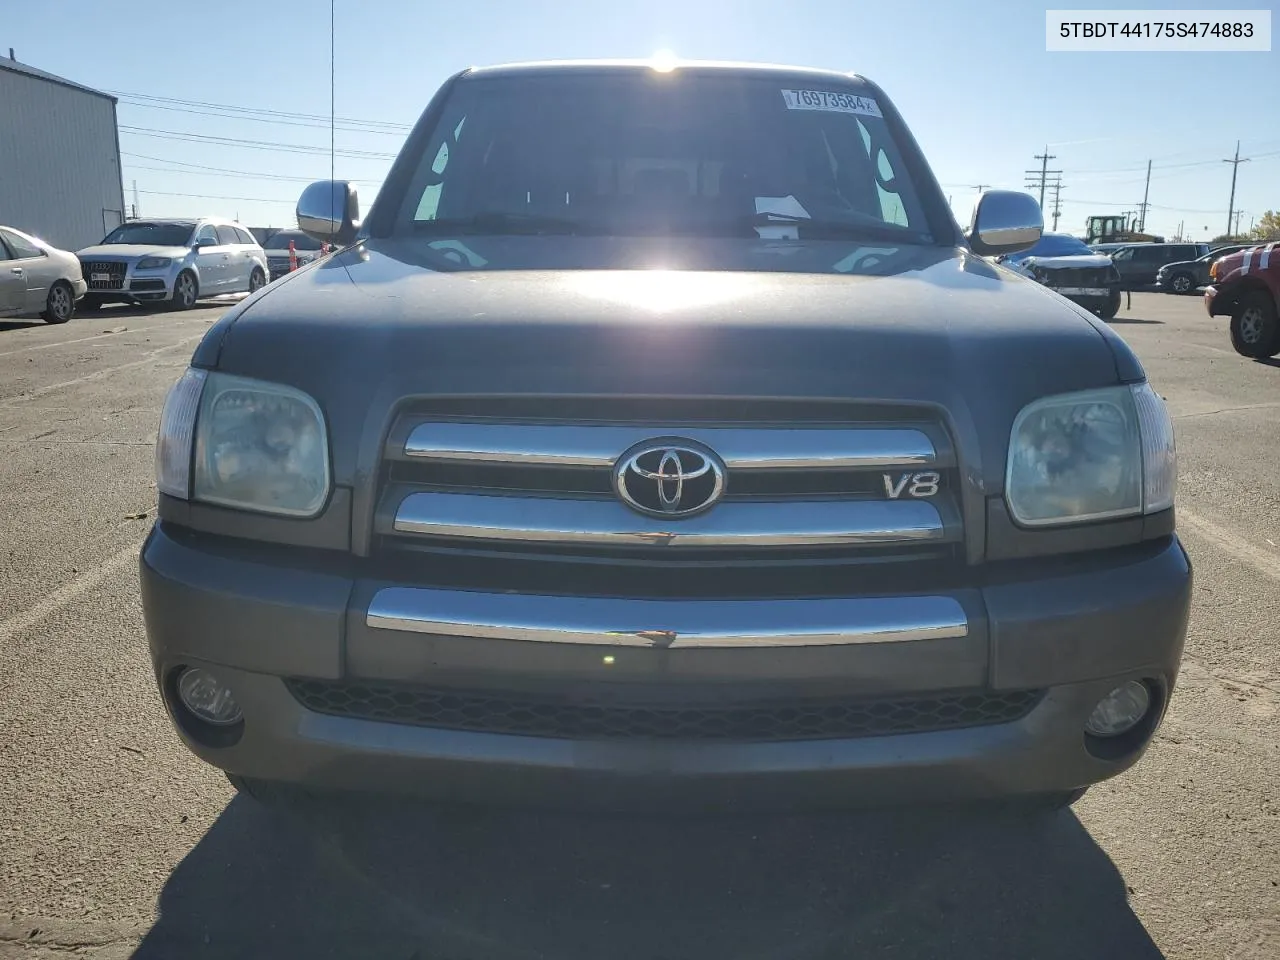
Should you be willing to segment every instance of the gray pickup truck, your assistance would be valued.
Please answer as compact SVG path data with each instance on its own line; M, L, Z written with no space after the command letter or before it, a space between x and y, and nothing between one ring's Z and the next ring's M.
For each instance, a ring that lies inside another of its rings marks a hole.
M467 70L449 79L423 112L363 223L348 183L314 183L298 202L299 227L342 248L242 301L210 328L164 405L157 446L159 516L141 555L141 587L151 654L163 702L186 746L258 797L279 786L402 791L472 800L730 807L1003 797L1059 806L1137 761L1165 713L1180 664L1193 574L1174 527L1175 449L1170 419L1132 351L1100 318L985 258L1030 247L1042 233L1041 210L1026 194L986 192L963 233L903 119L877 85L852 74L765 66L587 62Z

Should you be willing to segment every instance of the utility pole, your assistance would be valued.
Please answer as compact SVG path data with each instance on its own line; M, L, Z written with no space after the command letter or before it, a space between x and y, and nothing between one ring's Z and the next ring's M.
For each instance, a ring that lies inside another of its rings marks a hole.
M1027 170L1028 189L1034 189L1038 186L1041 193L1041 210L1044 210L1044 190L1048 185L1048 177L1051 173L1062 174L1061 170L1048 170L1048 160L1058 160L1056 156L1048 152L1048 145L1045 145L1043 154L1034 154L1032 159L1041 161L1041 170Z
M1185 221L1180 219L1177 235L1177 240L1180 242L1184 240L1183 230Z
M132 181L133 207L132 213L135 220L138 217L139 199L138 189L136 179Z
M1053 209L1052 213L1053 221L1053 232L1057 231L1060 214L1060 193L1063 185L1060 178L1053 183Z
M1144 187L1144 198L1141 205L1141 211L1138 229L1139 232L1145 232L1145 219L1148 208L1149 189L1152 165L1152 161L1149 158L1146 179L1146 183Z
M1232 218L1234 210L1234 197L1237 177L1238 165L1243 162L1249 162L1249 158L1240 159L1239 152L1240 141L1237 141L1234 159L1224 159L1223 162L1231 163L1233 168L1227 225L1228 234L1231 234Z
M1027 179L1027 188L1033 190L1038 188L1040 205L1043 211L1046 191L1049 184L1050 175L1061 176L1062 170L1049 170L1047 164L1050 159L1057 159L1055 155L1048 154L1048 148L1046 144L1045 155L1033 155L1034 159L1042 160L1042 167L1038 170L1029 170L1025 171Z

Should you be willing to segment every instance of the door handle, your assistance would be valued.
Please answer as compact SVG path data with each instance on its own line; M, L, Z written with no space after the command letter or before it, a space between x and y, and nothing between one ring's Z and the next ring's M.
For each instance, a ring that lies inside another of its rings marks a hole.
M11 269L11 273L18 276L22 276L24 273L23 268L15 267Z

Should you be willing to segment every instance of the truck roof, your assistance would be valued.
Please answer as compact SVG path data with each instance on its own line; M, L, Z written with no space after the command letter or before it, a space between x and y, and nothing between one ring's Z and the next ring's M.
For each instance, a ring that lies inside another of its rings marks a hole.
M537 76L567 76L606 73L646 73L655 70L655 63L661 62L664 71L668 62L656 59L597 59L529 61L470 68L464 73L468 76L482 77L523 78ZM675 59L670 61L670 69L685 73L730 73L742 76L762 78L785 76L830 82L836 80L846 84L867 85L867 80L856 73L815 68L763 63L726 61L686 60Z

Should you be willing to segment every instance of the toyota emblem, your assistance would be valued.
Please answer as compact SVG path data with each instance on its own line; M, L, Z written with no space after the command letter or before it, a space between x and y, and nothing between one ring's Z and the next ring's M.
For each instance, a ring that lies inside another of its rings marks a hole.
M724 493L726 480L725 468L719 457L708 448L693 441L677 439L655 439L645 441L626 451L616 462L613 473L614 488L618 496L626 505L645 515L668 518L688 517L708 509L716 504Z

